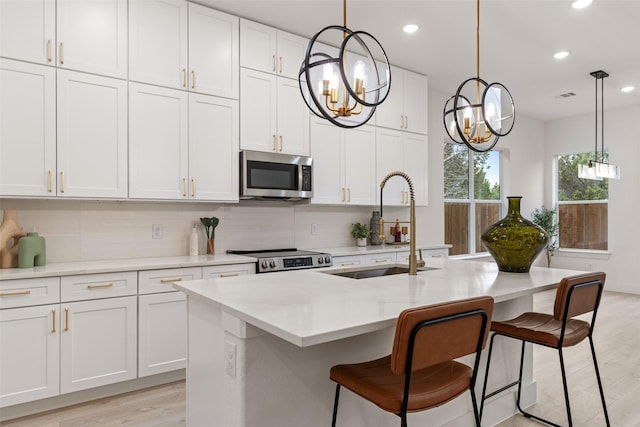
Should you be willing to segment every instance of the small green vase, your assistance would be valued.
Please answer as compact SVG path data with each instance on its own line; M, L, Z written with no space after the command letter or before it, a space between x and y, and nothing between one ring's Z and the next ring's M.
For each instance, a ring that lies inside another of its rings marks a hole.
M532 263L550 240L548 232L520 215L520 205L521 197L508 197L508 212L506 216L489 227L481 236L482 242L496 262L500 271L524 273L528 272Z

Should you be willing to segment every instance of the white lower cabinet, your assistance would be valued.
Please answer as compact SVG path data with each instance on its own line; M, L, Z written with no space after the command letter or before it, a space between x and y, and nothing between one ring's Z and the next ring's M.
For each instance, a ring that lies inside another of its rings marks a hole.
M59 335L60 329L59 304L46 305L0 310L0 407L4 407L58 395L60 391L59 374L60 350L60 342Z
M396 252L385 252L383 253L379 253L369 254L365 256L365 264L371 264L378 265L396 263Z
M255 274L255 263L247 263L245 264L241 264L223 265L203 267L203 279L217 278L232 277L236 276L243 275Z
M365 259L364 255L356 255L354 256L341 256L333 257L332 262L334 266L346 267L350 267L360 265L365 265Z
M68 303L62 303L60 347L60 392L64 394L132 379L136 378L137 335L136 331L137 315L137 296L129 296Z

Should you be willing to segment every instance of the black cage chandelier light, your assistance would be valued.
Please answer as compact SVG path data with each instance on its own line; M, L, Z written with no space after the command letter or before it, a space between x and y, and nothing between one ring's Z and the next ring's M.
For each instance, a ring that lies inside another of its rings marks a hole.
M578 165L578 177L583 179L602 180L603 178L614 179L620 179L620 169L618 166L608 163L608 159L605 159L604 138L604 78L609 77L608 73L602 70L590 72L591 76L595 78L595 142L594 159L591 159L587 165ZM600 110L601 116L600 120L601 126L601 148L600 157L598 157L598 81L600 81Z
M513 127L515 119L515 107L510 93L506 87L500 83L487 84L486 80L480 79L480 0L477 0L476 53L476 64L477 76L465 80L458 88L456 94L448 99L445 104L443 113L444 125L448 135L456 143L465 145L470 149L476 152L483 152L491 150L496 144L499 138L510 133Z
M332 25L324 28L310 40L299 74L299 85L302 96L310 110L316 115L344 128L353 128L363 125L372 117L376 107L384 101L389 93L391 81L390 67L386 53L378 41L369 33L362 31L352 31L346 27L346 0L343 0L343 26Z

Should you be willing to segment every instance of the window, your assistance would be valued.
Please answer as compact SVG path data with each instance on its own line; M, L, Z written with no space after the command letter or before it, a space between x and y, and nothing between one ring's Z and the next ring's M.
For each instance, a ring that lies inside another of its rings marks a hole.
M450 250L449 255L472 254L486 251L481 242L480 236L487 227L500 219L502 209L500 183L500 167L501 159L500 152L495 150L482 153L476 153L461 145L453 144L445 144L444 175L445 238L445 242L454 246Z
M596 155L592 152L565 155L558 157L557 174L558 221L559 225L559 247L567 249L577 249L608 250L608 179L592 180L578 178L578 165L588 163L589 159L594 159ZM607 161L608 157L606 151L603 156L603 161Z

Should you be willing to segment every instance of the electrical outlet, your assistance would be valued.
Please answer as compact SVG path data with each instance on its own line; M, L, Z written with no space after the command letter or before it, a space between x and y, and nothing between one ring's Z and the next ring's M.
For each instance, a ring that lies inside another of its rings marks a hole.
M236 357L237 355L236 344L225 340L225 348L224 353L226 370L226 374L232 378L236 378Z
M152 239L162 239L162 224L153 224L152 227Z
M314 223L312 224L311 225L311 235L318 235L318 225Z

